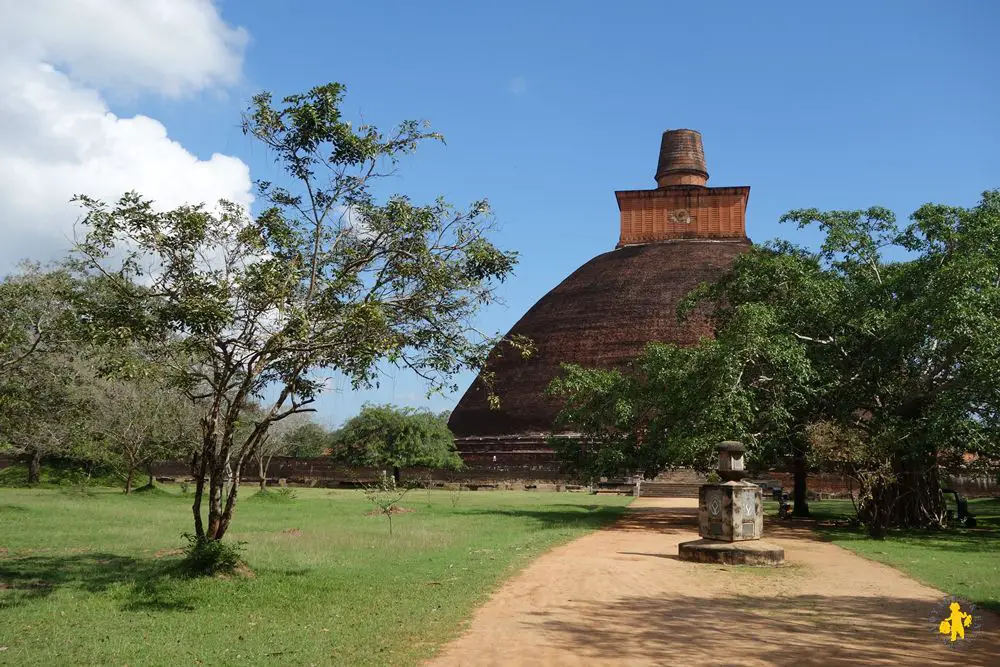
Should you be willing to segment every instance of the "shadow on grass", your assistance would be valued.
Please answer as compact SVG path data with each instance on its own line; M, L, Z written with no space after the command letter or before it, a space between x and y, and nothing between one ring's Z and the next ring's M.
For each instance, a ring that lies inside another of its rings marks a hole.
M193 609L192 600L180 593L177 583L187 577L177 560L140 559L108 553L30 555L0 560L0 611L27 604L50 595L61 589L72 589L94 593L105 593L119 588L125 599L122 605L123 610L172 611Z
M974 640L956 650L945 646L935 624L936 603L928 600L878 597L798 595L777 597L758 595L715 600L686 596L627 597L605 602L571 603L563 610L525 618L524 624L540 626L553 644L569 651L582 662L646 661L659 664L694 665L760 664L817 666L889 664L962 666L996 664L995 657L1000 651L1000 636L996 632L996 617L985 616ZM739 638L729 649L720 638Z
M29 512L28 508L24 506L11 504L0 504L0 514L7 513L14 513Z
M556 509L534 508L530 507L520 508L501 508L489 509L481 508L467 509L457 508L454 513L470 516L503 516L522 519L530 519L538 523L544 529L567 527L594 529L602 528L614 522L625 513L627 508L623 506L579 505Z

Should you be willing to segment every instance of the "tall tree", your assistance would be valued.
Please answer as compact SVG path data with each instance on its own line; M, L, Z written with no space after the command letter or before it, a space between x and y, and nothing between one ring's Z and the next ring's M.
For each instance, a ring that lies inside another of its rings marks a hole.
M392 467L395 486L400 484L401 468L414 466L459 469L463 464L454 444L454 437L448 428L446 418L427 411L396 407L391 405L366 405L358 415L348 420L336 434L335 457L357 466Z
M479 367L496 341L469 325L478 309L494 300L495 286L512 272L517 256L489 243L490 211L485 200L459 211L442 200L421 206L398 194L379 202L373 185L422 142L441 138L417 122L406 121L390 136L369 125L352 126L341 114L343 86L331 83L285 99L277 107L268 93L255 96L243 120L243 131L267 148L285 172L281 185L259 180L256 190L263 209L256 217L232 203L221 202L216 209L194 204L163 212L134 192L112 205L80 195L87 235L75 251L87 274L107 276L116 297L96 303L87 315L104 330L161 342L173 359L185 358L174 374L203 405L199 466L192 510L197 540L220 540L230 526L244 468L272 424L307 408L324 386L317 372L334 369L351 378L356 388L374 383L380 362L408 368L426 380L432 391L449 385L456 372ZM237 422L250 401L260 401L264 408L245 437L237 437ZM224 489L231 466L233 484Z
M693 293L684 308L705 300L714 306L715 338L687 351L656 345L627 373L570 369L552 387L567 398L564 421L580 426L585 435L604 435L621 463L653 461L654 466L687 461L672 451L671 443L694 437L703 446L720 431L748 440L757 459L788 454L801 473L812 445L814 457L837 466L856 477L860 485L859 513L874 537L883 535L887 527L939 524L944 512L937 479L942 469L960 465L969 453L995 462L999 457L1000 397L994 379L1000 371L1000 192L990 191L971 209L927 204L914 213L908 226L900 228L891 212L878 207L862 211L792 210L782 221L819 228L825 238L817 252L780 242L757 248L738 258L728 276ZM587 436L571 447L593 459L604 443ZM804 502L804 483L795 487Z

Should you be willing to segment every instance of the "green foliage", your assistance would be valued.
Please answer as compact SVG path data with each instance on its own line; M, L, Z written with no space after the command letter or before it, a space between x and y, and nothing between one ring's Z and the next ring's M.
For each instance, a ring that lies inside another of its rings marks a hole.
M95 487L120 487L122 479L112 468L88 461L56 458L49 458L41 465L38 486L45 487L57 486L65 488L80 484L81 480L86 479L86 484ZM28 467L26 463L19 462L0 470L0 487L16 488L28 486Z
M765 465L812 446L814 464L839 469L859 481L861 517L875 536L891 525L913 526L940 523L943 511L937 487L937 470L963 468L965 454L978 455L980 463L1000 460L1000 399L995 380L1000 370L1000 194L993 190L971 209L926 204L913 214L910 225L900 229L890 211L876 207L863 211L792 210L781 221L819 228L825 238L817 251L778 241L737 257L730 272L715 284L700 287L682 303L681 317L702 301L714 308L715 338L688 349L654 344L625 372L567 368L550 389L567 400L561 417L563 426L585 436L565 444L567 458L583 468L603 472L631 468L653 473L667 466L706 463L711 442L736 438L749 444L749 459Z
M278 488L268 488L262 489L250 496L249 501L258 502L289 503L297 498L297 494L294 489L284 487Z
M396 469L416 466L438 468L459 469L462 463L444 415L437 415L428 411L384 405L365 405L360 414L347 421L336 435L334 456L352 465L377 467L390 466Z
M272 425L308 408L325 385L319 373L340 372L358 388L373 385L380 363L408 368L422 377L433 391L454 387L452 378L462 371L479 368L498 339L483 336L469 324L481 307L492 302L497 285L512 273L517 254L498 249L486 239L493 223L487 201L477 201L463 211L440 199L422 206L399 194L377 199L374 185L422 142L441 139L419 122L406 121L388 135L369 125L353 126L341 113L343 86L331 83L275 102L267 92L254 97L243 119L243 131L267 148L284 173L280 183L257 181L258 215L227 201L214 206L192 205L164 211L134 192L110 204L81 194L76 200L84 210L85 239L76 246L77 266L84 276L103 279L109 288L86 302L86 315L97 338L107 341L142 340L176 361L172 382L201 402L201 457L207 473L195 492L195 532L202 536L206 525L200 513L203 490L207 496L211 537L221 537L228 528L237 494L224 494L226 463L233 463L236 480L258 450ZM252 424L237 436L241 421Z
M210 576L220 574L232 574L241 564L246 542L224 542L220 540L209 539L185 532L183 536L187 543L183 550L182 568L190 574L200 576Z
M322 456L333 444L333 436L331 432L321 425L313 422L307 422L295 428L284 435L285 455L300 458L310 458Z
M76 357L81 345L81 328L74 305L82 285L63 270L45 272L35 265L23 265L19 273L6 277L0 284L0 454L39 459L50 456L74 456L81 445L87 445L86 428L81 428L93 407L87 384L90 369Z

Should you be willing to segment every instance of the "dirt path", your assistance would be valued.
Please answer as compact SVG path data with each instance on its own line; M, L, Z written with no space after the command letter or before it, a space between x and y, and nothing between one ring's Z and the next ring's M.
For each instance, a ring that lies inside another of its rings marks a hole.
M677 560L677 543L696 537L695 501L686 499L639 499L613 528L602 530L547 553L506 584L475 615L464 635L444 648L433 666L542 665L852 665L953 665L957 667L1000 665L1000 623L995 615L983 616L984 628L976 639L957 651L942 644L927 618L945 594L911 580L892 568L868 561L818 539L806 528L786 529L765 525L765 539L784 547L788 566L778 569L702 565Z

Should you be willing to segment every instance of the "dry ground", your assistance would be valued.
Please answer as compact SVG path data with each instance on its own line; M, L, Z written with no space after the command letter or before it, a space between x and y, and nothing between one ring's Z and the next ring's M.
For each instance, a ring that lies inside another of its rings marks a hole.
M542 665L830 665L952 665L956 667L1000 665L1000 619L983 611L979 636L958 650L943 645L929 619L944 593L921 584L888 567L864 559L818 538L807 528L784 528L765 525L765 539L784 547L787 565L781 568L757 568L696 564L677 560L677 543L697 537L695 501L687 499L638 499L618 524L548 552L503 586L475 615L463 636L445 647L431 666Z

